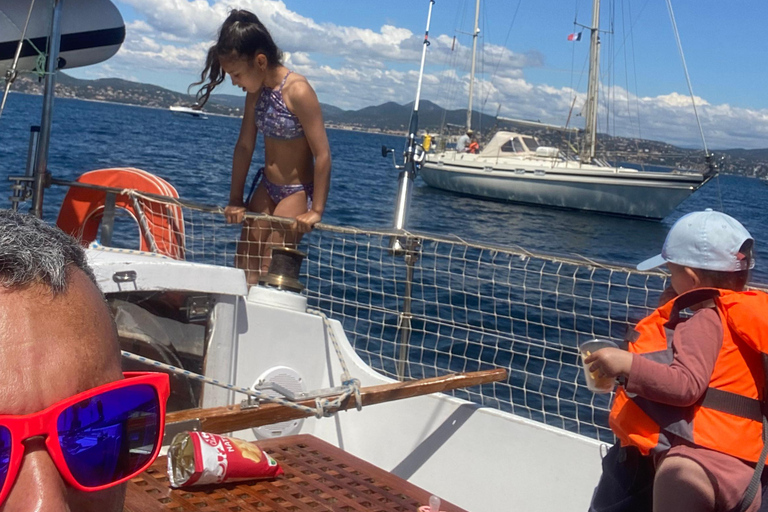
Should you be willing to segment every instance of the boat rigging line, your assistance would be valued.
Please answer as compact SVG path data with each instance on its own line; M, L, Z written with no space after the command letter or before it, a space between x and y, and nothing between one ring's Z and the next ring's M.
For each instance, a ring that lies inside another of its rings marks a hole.
M708 149L698 111L686 62L673 9L670 0L666 0L666 2L678 50L681 60L687 84L691 98L695 116L704 148L705 157L709 164L711 160L711 155Z
M678 50L681 60L687 84L691 98L695 117L700 133L704 149L704 156L708 169L706 175L717 175L713 155L709 152L699 115L685 58L673 9L670 0L666 0L668 10ZM719 179L717 179L718 189L718 197L720 205L720 210L724 212L724 207Z
M17 67L23 45L33 9L34 8L35 0L31 0L30 6L24 26L22 30L11 67L6 70L5 78L6 84L2 100L0 104L0 117L2 116L8 95L9 95L10 89L18 74Z
M507 48L507 44L516 20L522 0L519 0L515 8L506 36L502 45L501 50L490 78L491 85L492 84L498 72L502 59ZM482 103L481 113L485 108L485 106L489 98L491 90L490 88L486 88L486 93ZM500 103L497 112L497 118L501 107ZM482 120L482 115L480 117Z

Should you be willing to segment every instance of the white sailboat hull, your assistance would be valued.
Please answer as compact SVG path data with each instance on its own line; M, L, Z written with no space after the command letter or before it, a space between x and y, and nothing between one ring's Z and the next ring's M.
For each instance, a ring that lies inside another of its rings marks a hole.
M581 165L577 162L537 160L508 160L479 158L475 155L447 153L432 158L424 164L420 174L425 182L432 187L477 197L560 208L583 210L624 216L657 219L665 218L676 206L696 190L706 181L703 175L696 173L646 172L623 168L613 168L594 165Z

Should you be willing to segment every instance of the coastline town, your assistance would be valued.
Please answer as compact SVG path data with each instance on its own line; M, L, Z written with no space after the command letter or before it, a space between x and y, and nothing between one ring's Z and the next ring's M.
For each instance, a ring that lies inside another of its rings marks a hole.
M144 107L166 109L173 105L190 105L195 103L192 96L152 85L111 78L92 80L80 80L60 72L56 90L57 97L118 103ZM706 168L701 149L682 148L664 142L598 134L598 148L612 161L621 162L630 161L642 164L693 170L703 172ZM413 105L391 102L354 111L346 111L331 105L321 104L327 128L372 133L379 133L402 136L406 134L406 122ZM714 150L715 165L721 173L747 176L768 179L768 148L751 150L737 149ZM448 111L425 99L420 109L420 125L431 134L439 134L444 118L448 142L455 140L461 132L461 121L465 115L465 110ZM562 132L539 128L502 124L487 114L478 114L480 133L491 133L501 128L535 136L546 144L561 148L573 146L574 142L565 138ZM214 95L205 107L205 114L240 117L242 97L231 95ZM43 83L27 76L20 76L13 88L16 93L42 94Z

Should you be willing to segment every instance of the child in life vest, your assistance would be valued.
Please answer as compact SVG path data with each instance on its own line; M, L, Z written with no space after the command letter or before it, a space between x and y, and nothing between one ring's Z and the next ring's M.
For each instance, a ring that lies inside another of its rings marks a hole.
M608 420L622 447L630 447L651 458L655 467L652 502L654 512L686 510L717 511L739 510L742 500L749 505L745 510L754 511L760 508L759 476L755 467L763 449L760 404L764 382L760 341L765 335L768 301L765 294L745 290L754 261L752 236L737 220L725 214L708 210L689 214L678 220L668 233L661 254L638 265L638 270L648 270L666 264L671 275L670 281L676 295L637 325L626 350L607 348L596 351L584 360L591 371L602 377L616 377L620 382ZM751 482L754 489L746 494Z

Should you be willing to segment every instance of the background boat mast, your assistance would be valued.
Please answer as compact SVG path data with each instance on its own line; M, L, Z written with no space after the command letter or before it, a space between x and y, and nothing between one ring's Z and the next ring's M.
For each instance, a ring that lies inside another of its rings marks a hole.
M594 0L593 4L592 23L590 30L590 57L588 89L586 107L586 116L585 131L580 154L580 158L583 163L591 163L595 157L596 137L597 132L598 90L600 50L599 29L600 7L600 0Z
M477 41L479 30L478 26L480 6L480 0L476 0L476 5L474 23L472 51L472 55L469 86L469 95L466 125L467 130L471 129L471 123L473 96L473 89L475 76L476 60L476 53Z

